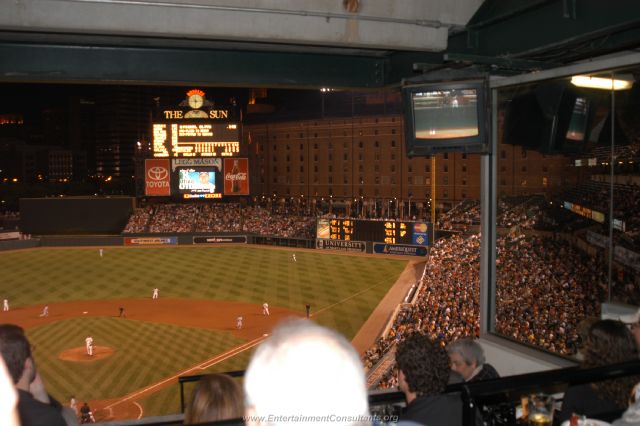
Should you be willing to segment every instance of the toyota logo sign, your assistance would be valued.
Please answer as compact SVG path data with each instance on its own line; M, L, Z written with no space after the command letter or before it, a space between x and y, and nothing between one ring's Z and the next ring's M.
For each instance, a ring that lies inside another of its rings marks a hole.
M159 166L155 166L148 169L147 176L148 174L149 179L157 181L166 179L168 175L168 170L164 167Z

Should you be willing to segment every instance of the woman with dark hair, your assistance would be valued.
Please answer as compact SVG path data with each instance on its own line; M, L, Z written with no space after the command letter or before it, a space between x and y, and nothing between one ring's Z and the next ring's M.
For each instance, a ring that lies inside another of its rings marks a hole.
M597 418L602 414L613 414L626 408L630 392L639 379L634 376L570 387L565 391L562 407L555 420L558 424L569 419L573 413ZM638 350L633 335L622 322L613 320L601 320L592 324L581 351L583 358L581 367L590 368L609 365L638 359Z
M219 374L211 374L203 377L197 384L192 394L189 406L187 407L184 419L184 424L193 424L242 418L244 412L243 393L241 388L230 376Z

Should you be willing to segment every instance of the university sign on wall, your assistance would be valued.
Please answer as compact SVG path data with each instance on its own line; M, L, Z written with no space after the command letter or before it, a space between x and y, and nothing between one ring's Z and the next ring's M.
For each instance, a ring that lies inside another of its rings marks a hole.
M145 196L171 196L170 175L170 165L168 159L145 159Z

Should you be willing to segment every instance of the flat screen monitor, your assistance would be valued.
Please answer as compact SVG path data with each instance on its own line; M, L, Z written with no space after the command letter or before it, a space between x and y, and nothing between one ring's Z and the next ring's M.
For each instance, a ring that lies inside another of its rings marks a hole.
M423 156L447 152L489 153L488 122L487 88L484 80L473 80L475 81L432 83L404 86L403 91L406 145L408 156Z
M578 142L583 142L585 139L587 128L589 113L589 104L586 98L582 97L577 97L575 101L574 106L566 135L566 139Z

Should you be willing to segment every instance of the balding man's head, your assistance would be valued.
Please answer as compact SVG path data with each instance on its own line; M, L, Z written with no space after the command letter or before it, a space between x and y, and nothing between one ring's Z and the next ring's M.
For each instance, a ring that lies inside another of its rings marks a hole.
M261 418L260 424L282 424L311 423L310 418L305 420L303 416L327 417L324 421L316 418L313 422L340 425L368 423L368 403L365 377L360 358L352 346L345 338L333 331L305 320L292 320L274 329L273 335L258 348L253 357L246 373L244 382L247 413ZM258 423L248 419L247 424Z

